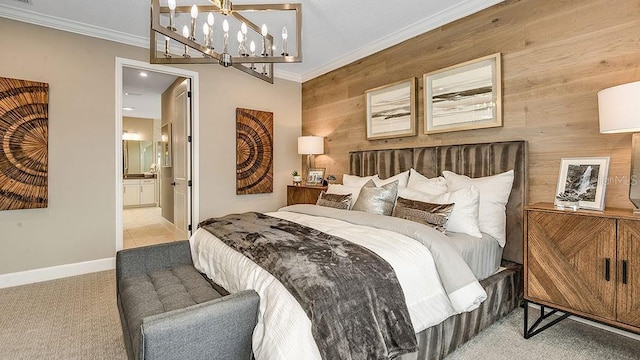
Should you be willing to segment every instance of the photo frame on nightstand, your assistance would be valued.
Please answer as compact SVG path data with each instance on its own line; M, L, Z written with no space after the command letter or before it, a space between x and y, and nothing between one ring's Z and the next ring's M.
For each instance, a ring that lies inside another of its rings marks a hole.
M605 195L610 157L583 157L581 158L562 158L561 163L557 186L556 195L554 203L556 206L561 207L568 202L578 202L578 208L603 211L605 206Z
M325 168L310 168L307 173L306 184L306 185L315 186L321 186L323 182L324 178Z

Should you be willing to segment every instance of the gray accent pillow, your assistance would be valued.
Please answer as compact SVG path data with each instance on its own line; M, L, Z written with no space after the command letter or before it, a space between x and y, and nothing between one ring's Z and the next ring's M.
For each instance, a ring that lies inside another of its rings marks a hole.
M351 202L352 195L350 194L343 195L335 194L328 194L324 191L322 191L317 200L316 205L334 208L348 210Z
M362 188L358 197L358 198L352 208L352 210L362 211L372 213L391 216L397 195L398 185L398 180L377 188L373 180L369 180Z
M409 220L432 227L441 232L445 232L448 219L453 209L454 204L435 204L398 197L395 207L393 211L393 216Z

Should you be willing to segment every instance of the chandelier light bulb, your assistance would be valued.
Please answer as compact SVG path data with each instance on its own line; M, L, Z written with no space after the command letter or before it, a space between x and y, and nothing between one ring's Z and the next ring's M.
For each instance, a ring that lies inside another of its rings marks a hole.
M207 16L207 21L208 25L212 27L214 25L215 21L213 14L214 13L209 13L208 18Z
M250 43L250 47L251 55L254 56L255 54L255 52L256 46L254 41L251 41Z
M268 33L267 27L266 24L263 24L261 30L261 35L264 37L266 37Z
M282 32L282 38L283 40L287 40L288 38L288 32L286 27L283 27Z
M241 27L241 31L243 35L246 35L248 30L247 27L247 25L243 22L242 21Z
M168 0L168 6L171 11L174 11L176 8L176 0Z
M191 9L191 15L192 19L196 19L198 15L198 10L196 5L194 4Z
M203 25L202 30L204 35L207 36L209 35L209 30L210 32L209 25L209 24L205 22Z
M188 38L190 34L189 31L188 27L185 25L184 24L182 31L182 35L187 38Z
M223 24L223 30L225 33L229 31L229 24L227 19L224 19Z
M243 39L244 38L242 33L240 29L237 34L237 39L239 43L241 43Z

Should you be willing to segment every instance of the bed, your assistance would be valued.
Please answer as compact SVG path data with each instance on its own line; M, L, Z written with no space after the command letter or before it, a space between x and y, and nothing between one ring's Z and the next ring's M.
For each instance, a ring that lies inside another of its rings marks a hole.
M359 151L350 153L350 171L353 175L364 176L379 174L380 178L388 178L413 168L428 178L436 177L446 170L474 178L495 175L513 169L513 185L506 208L506 245L496 254L495 247L468 247L469 239L453 237L450 241L466 264L480 252L503 258L501 271L472 284L457 287L451 292L446 274L459 271L443 270L451 261L442 261L440 244L426 252L427 243L420 244L407 236L415 232L410 225L396 224L395 219L386 225L386 219L364 216L348 210L316 210L316 206L299 206L268 214L275 221L288 221L316 228L322 232L352 241L375 252L386 260L395 269L406 300L411 323L416 334L418 348L415 352L400 354L399 359L441 359L517 306L522 298L522 268L523 210L526 193L526 141L382 150ZM255 289L261 296L261 316L254 332L253 348L256 359L320 359L320 352L311 335L311 325L307 309L303 309L283 285L262 268L209 232L200 228L191 237L192 255L196 268L232 293L249 288ZM485 268L481 261L468 267L473 276L479 272L470 267ZM393 237L393 246L379 244ZM426 231L429 238L441 236ZM405 233L396 229L409 227ZM487 243L492 239L478 239ZM410 266L399 271L401 265Z

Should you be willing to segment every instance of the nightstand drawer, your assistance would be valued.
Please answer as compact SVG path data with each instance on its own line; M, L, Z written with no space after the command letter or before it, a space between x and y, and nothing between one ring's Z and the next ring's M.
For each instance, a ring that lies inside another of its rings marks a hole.
M316 204L318 198L321 192L327 189L327 187L315 186L300 186L288 185L287 190L287 205L302 204Z

